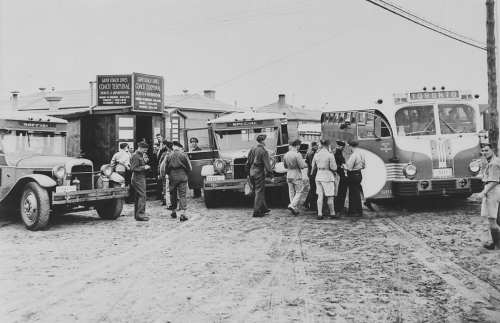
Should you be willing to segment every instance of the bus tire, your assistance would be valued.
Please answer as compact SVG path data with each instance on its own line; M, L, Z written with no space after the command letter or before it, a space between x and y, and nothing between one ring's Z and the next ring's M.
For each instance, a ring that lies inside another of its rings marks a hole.
M213 190L204 190L203 194L204 196L204 201L207 208L214 208L216 204L216 192Z
M282 185L280 188L280 204L281 206L286 208L290 204L289 193L288 185Z
M36 182L30 182L25 185L22 192L20 203L20 209L21 217L25 226L28 230L35 231L45 228L49 221L50 209L49 193Z

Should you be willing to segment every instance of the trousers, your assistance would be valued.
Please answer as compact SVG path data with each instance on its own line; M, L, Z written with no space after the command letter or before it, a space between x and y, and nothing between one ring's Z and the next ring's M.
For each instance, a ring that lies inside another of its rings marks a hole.
M360 171L355 172L349 172L348 175L349 197L349 213L352 213L362 215L363 213L362 205L362 201L361 197L363 192L361 183L362 179L362 175Z
M259 215L267 209L265 198L265 174L263 170L256 169L252 167L250 171L250 180L254 188L255 195L254 204L254 208L253 215Z
M169 177L169 181L170 201L173 209L186 210L187 208L187 199L186 197L188 185L188 177L183 169L175 169L170 172Z
M344 207L346 198L348 185L347 183L347 179L345 175L345 174L340 175L339 173L340 177L340 181L339 182L337 195L334 200L334 206L335 212L339 212L338 213L342 212Z
M133 173L131 179L131 185L134 191L134 215L136 219L144 217L145 213L147 197L146 194L146 176L144 172L140 173Z

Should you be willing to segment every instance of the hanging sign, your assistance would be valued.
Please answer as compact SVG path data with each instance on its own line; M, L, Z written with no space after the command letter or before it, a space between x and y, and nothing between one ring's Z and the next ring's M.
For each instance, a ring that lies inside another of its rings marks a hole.
M133 73L134 87L134 100L133 109L134 111L155 112L163 113L163 90L164 82L163 77L144 74L138 73Z
M132 75L97 75L97 106L101 107L110 106L132 106Z

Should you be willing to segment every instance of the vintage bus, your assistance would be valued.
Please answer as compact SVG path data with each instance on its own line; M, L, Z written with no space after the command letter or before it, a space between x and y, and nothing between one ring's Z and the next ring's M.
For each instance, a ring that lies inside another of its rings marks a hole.
M111 165L104 165L96 171L91 160L80 158L66 157L66 140L68 129L67 121L59 118L44 116L37 113L10 111L3 111L0 115L0 207L8 209L19 209L21 217L27 229L34 231L44 229L48 223L50 212L62 213L87 210L93 206L101 218L113 220L118 218L122 211L124 199L129 194L123 177L114 172Z
M286 182L286 172L282 166L282 157L289 150L287 124L287 119L284 115L271 113L240 112L222 116L208 122L208 128L186 130L185 139L185 144L188 145L188 138L204 136L199 131L208 131L208 149L204 146L201 151L187 151L194 170L189 175L189 187L193 189L202 188L206 207L211 208L216 206L217 197L227 191L243 192L247 178L245 167L249 150L257 145L256 139L259 134L267 134L266 149L269 151L274 178L266 177L266 194L267 200L280 200L285 207L289 203L288 186Z
M305 159L306 152L311 148L311 142L319 142L321 135L321 124L318 123L314 124L299 124L298 128L298 132L299 138L302 142L299 148L299 151Z
M322 137L337 140L346 140L354 139L359 142L359 147L366 159L366 169L362 170L363 178L362 182L365 198L380 199L414 196L439 195L447 195L459 198L467 198L473 193L481 191L483 184L478 175L481 167L480 150L480 141L484 135L480 128L480 119L479 108L470 91L448 90L422 91L395 94L390 101L379 100L359 107L351 106L322 113Z

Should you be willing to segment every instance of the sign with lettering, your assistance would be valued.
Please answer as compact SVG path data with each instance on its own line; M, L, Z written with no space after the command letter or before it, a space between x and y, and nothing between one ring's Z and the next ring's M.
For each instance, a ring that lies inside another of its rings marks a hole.
M408 96L408 102L415 101L437 100L442 99L446 100L447 99L458 100L462 97L461 96L459 91L438 91L434 92L419 92L409 93Z
M158 112L162 113L164 108L163 99L163 94L164 82L163 77L144 74L138 73L133 73L134 87L134 96L133 111Z
M241 121L237 122L232 122L227 124L228 127L248 126L261 125L262 123L262 121Z
M20 127L37 128L42 128L46 129L51 128L55 128L56 126L55 124L51 123L40 122L28 121L19 121L19 125Z
M97 106L103 107L104 106L132 106L132 75L97 75Z

